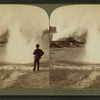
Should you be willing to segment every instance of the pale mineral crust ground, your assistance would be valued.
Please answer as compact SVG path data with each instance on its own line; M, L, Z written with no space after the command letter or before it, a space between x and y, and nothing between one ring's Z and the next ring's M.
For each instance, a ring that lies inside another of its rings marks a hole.
M50 87L53 88L77 88L75 89L80 88L80 89L83 88L100 88L100 66L99 62L98 64L83 63L77 62L73 59L77 59L77 57L80 53L79 51L83 48L74 48L70 49L58 48L54 48L50 50L51 55L50 56L51 59L50 64ZM71 59L72 57L72 61Z
M14 65L15 64L11 65L10 64L8 65L0 65L0 88L48 88L49 86L49 68L47 63L43 63L39 66L41 66L40 69L39 73L38 71L34 72L33 70L33 66L32 64L28 65L18 65L20 64L16 65L18 64Z

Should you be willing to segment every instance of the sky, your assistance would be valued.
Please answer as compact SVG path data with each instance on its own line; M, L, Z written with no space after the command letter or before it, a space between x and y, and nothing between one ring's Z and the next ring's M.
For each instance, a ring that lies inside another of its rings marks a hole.
M33 54L32 54L35 48L35 45L38 43L40 43L40 46L44 51L46 47L47 48L46 52L44 56L48 55L48 45L47 43L43 45L42 41L41 43L43 36L43 30L44 30L49 27L49 22L47 13L42 9L38 7L34 6L24 5L2 5L4 4L0 5L0 36L5 33L8 32L8 37L7 39L8 41L6 45L2 47L0 47L0 62L4 62L19 63L32 63L34 58ZM49 58L48 56L47 60Z

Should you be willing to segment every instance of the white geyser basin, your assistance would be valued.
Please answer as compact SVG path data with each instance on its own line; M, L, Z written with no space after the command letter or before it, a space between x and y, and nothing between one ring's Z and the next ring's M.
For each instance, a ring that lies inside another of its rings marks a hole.
M44 51L44 54L41 60L41 61L45 61L49 60L49 44L48 33L44 34L43 33L44 30L49 27L48 16L46 12L42 9L38 7L34 6L26 5L0 5L0 63L4 62L5 63L31 63L34 61L34 57L33 52L36 47L35 46L37 43L40 44L40 48Z

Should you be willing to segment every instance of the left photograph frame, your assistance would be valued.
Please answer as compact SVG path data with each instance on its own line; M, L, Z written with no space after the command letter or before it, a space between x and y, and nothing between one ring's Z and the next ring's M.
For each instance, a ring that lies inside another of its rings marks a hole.
M0 51L1 55L0 64L0 75L1 73L0 80L0 89L1 95L7 95L7 91L6 94L4 91L8 90L8 94L13 95L13 92L21 89L23 92L23 89L39 89L43 88L44 89L49 88L49 19L48 15L45 10L37 6L28 4L0 4L1 10L0 9L1 17L1 28L0 35L1 33L0 40ZM17 93L14 93L14 95L17 95Z

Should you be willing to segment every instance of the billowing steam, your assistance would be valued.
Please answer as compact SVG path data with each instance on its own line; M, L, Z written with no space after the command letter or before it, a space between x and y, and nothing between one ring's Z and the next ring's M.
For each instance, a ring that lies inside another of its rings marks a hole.
M99 26L98 28L97 24L94 23L88 27L88 35L86 47L86 52L84 61L86 61L87 63L88 59L90 63L91 62L92 64L92 62L96 63L100 63L100 35Z
M36 47L35 46L38 42L40 45L40 47L44 52L45 53L43 57L42 56L42 61L45 61L49 59L49 46L48 35L50 34L43 34L43 29L44 31L47 27L48 29L48 16L45 11L38 7L33 6L17 5L0 5L0 30L0 37L3 34L7 33L7 42L3 44L2 45L4 46L0 46L0 62L20 63L32 63L34 59L33 52ZM4 36L3 38L5 38Z
M53 36L53 39L51 40L59 40L61 38L68 37L74 33L78 36L84 34L86 31L87 33L87 38L85 46L83 49L84 53L82 51L82 55L80 55L82 59L78 60L84 62L99 63L100 63L100 5L76 5L74 6L67 6L61 7L57 9L52 13L50 21L51 25L52 26L56 26L57 28L57 34L56 32ZM55 18L55 22L54 20ZM61 25L58 25L59 24Z

